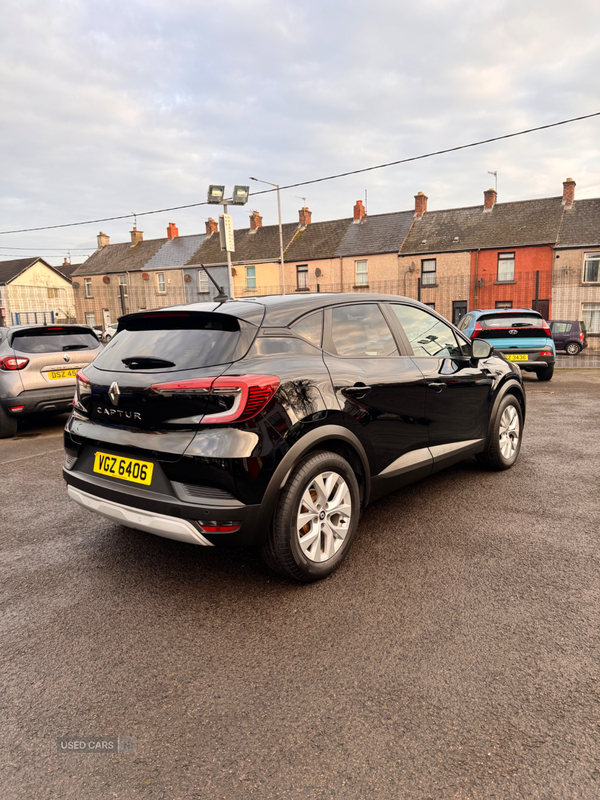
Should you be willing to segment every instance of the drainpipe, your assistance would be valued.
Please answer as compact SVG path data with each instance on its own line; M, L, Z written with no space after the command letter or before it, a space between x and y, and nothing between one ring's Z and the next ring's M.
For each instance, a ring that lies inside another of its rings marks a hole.
M478 248L476 255L475 271L474 280L474 308L477 308L477 293L478 283L477 285L478 277L478 263L480 248Z
M343 256L340 256L340 292L343 292Z

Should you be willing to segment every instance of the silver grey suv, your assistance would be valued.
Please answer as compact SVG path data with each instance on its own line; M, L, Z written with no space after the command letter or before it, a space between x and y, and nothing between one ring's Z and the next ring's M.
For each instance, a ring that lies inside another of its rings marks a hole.
M8 438L16 435L18 418L30 413L57 413L71 410L78 370L89 364L103 348L90 327L83 325L24 325L0 328L0 438Z

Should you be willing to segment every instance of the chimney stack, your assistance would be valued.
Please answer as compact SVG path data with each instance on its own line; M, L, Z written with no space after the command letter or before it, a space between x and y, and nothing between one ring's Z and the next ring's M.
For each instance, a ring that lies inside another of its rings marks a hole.
M143 240L143 232L137 230L137 226L134 226L131 232L131 247L135 246Z
M359 222L365 216L366 212L362 201L358 199L354 207L354 222Z
M565 182L563 182L563 197L562 202L565 207L569 208L573 205L574 199L574 195L576 183L572 178L567 178Z
M169 240L176 238L179 236L178 229L174 223L169 223L167 230L167 235Z
M419 192L415 197L415 217L419 218L423 216L423 214L427 212L427 202L428 198L424 194L423 192Z
M109 236L105 234L102 232L100 232L97 237L97 240L98 248L101 248L109 244Z
M484 192L484 212L492 210L496 202L497 198L497 192L493 189L489 189Z
M311 223L311 214L310 210L306 207L302 207L299 211L299 225L304 228Z
M262 218L256 210L251 213L250 219L250 229L254 231L262 227Z
M218 224L213 218L209 218L205 223L206 227L206 236L210 236L218 231Z

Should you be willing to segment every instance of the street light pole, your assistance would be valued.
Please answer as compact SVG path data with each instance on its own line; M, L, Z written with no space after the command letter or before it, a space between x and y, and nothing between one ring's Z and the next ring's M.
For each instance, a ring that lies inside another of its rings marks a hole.
M267 184L276 187L277 195L279 230L280 256L280 274L281 294L286 295L285 288L284 259L281 210L280 195L280 185L252 177L250 177L250 180Z
M228 274L230 289L230 295L232 300L235 299L235 294L233 278L232 267L231 252L228 250L226 250L228 270ZM228 207L227 203L222 203L224 216L228 214Z

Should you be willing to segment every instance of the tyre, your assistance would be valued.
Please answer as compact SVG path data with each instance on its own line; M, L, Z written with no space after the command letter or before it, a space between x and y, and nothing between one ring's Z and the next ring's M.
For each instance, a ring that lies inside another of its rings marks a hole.
M7 411L0 405L0 439L11 438L15 436L17 431L17 419L9 415Z
M522 410L518 399L512 395L507 395L500 403L493 422L490 438L485 451L477 455L477 460L486 468L498 471L508 469L513 466L520 452L523 424Z
M554 371L554 364L545 368L540 369L536 370L538 380L543 381L548 381L552 379Z
M356 533L360 512L360 501L358 484L354 472L346 460L337 454L325 451L317 451L307 455L295 467L280 495L273 518L269 536L262 549L263 559L272 569L289 578L302 582L310 582L327 577L341 564L348 552Z
M110 341L112 337L110 334L106 334L104 338L105 345L106 343L107 345Z
M566 345L565 350L568 355L573 356L577 355L582 349L580 345L576 342L568 342Z

